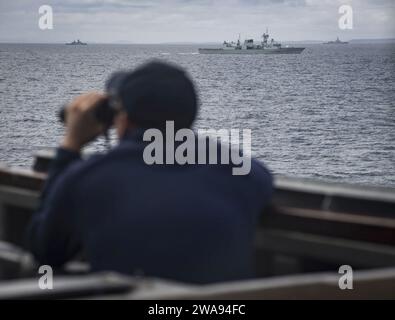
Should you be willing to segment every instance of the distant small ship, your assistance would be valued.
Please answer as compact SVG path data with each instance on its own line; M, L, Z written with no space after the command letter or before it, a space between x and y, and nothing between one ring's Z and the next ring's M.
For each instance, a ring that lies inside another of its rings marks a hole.
M240 39L235 43L234 41L230 42L225 41L222 48L200 48L199 51L200 54L299 54L305 50L305 48L283 46L279 43L274 41L274 39L269 40L269 35L268 30L262 36L263 40L258 44L254 44L254 39L248 39L244 41L244 44L241 44Z
M74 41L70 43L66 43L66 45L87 45L87 43L84 43L79 40L79 39L76 41Z
M336 41L330 41L323 44L348 44L348 42L344 42L339 39L339 37L337 37Z

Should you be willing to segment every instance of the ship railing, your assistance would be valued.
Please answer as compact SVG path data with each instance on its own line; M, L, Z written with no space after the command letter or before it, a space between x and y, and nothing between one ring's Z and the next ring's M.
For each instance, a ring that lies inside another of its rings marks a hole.
M185 284L161 279L151 278L132 277L113 273L101 273L88 275L58 276L54 277L53 290L41 290L37 284L37 279L18 280L3 282L0 286L0 300L43 299L49 300L54 299L86 299L149 300L266 300L280 299L287 300L357 299L386 299L391 300L395 299L395 268L387 269L360 271L355 272L353 276L353 290L339 290L339 275L333 272L275 277L267 279L259 279L207 285L199 285Z

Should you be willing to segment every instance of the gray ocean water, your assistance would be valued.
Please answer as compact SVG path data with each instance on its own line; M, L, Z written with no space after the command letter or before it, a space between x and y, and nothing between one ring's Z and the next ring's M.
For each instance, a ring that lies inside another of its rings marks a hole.
M200 94L201 109L195 128L252 129L253 154L267 165L273 173L291 176L306 177L350 183L390 186L395 186L395 44L309 45L302 55L251 56L247 55L228 56L202 55L196 54L198 46L156 45L99 45L77 46L53 45L20 45L0 44L0 162L13 166L30 166L33 160L32 155L39 150L56 146L63 132L62 126L58 123L56 113L60 106L75 96L86 91L102 89L106 78L115 70L134 67L150 58L158 58L178 63L187 69L194 79ZM102 150L104 142L99 140L90 148Z

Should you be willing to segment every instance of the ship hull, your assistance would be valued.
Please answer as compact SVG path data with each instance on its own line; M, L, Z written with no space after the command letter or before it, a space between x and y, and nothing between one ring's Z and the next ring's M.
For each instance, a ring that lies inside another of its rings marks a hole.
M202 54L248 54L252 55L259 54L299 54L303 52L305 48L289 48L267 49L238 49L230 50L224 49L220 49L202 48L204 49L199 49L199 53Z

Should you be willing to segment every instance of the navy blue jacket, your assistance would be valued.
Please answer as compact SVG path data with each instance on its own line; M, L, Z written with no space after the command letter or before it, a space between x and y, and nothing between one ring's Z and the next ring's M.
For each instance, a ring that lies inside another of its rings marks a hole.
M82 252L94 271L110 270L132 275L136 273L194 283L206 283L247 278L253 276L253 240L258 218L269 201L272 193L272 177L261 164L253 160L250 174L243 176L232 176L232 165L147 165L143 160L143 151L146 144L139 135L131 135L121 141L119 145L107 154L95 156L83 161L78 154L59 148L43 193L41 207L31 222L28 238L31 250L40 263L58 267Z

